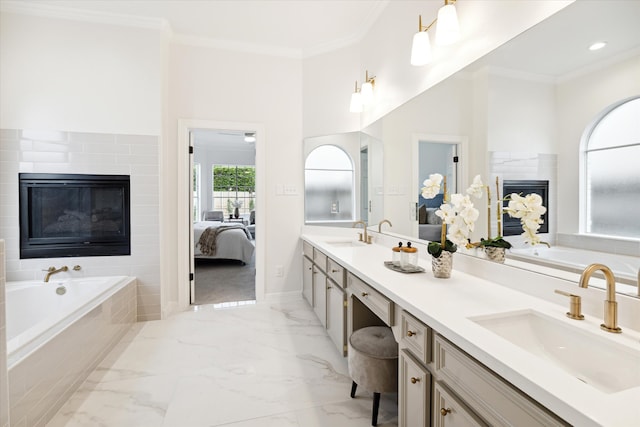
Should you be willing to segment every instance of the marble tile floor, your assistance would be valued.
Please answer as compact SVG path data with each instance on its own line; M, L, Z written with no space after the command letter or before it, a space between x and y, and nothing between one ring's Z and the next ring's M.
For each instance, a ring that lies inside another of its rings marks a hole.
M307 303L301 300L259 303L219 309L211 305L196 306L191 310L164 320L136 324L47 425L53 427L100 426L112 427L192 427L219 426L242 427L365 427L371 425L372 394L359 389L355 400L349 397L351 382L348 374L346 358L340 356ZM397 394L382 394L377 426L384 427L397 426Z

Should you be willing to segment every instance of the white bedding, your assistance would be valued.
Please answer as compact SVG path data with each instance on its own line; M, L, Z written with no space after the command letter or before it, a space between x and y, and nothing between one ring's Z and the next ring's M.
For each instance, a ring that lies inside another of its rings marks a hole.
M201 221L194 223L193 227L194 233L194 256L199 258L218 259L226 259L239 260L245 263L249 263L253 255L255 248L253 244L249 239L244 229L240 228L227 230L218 234L216 242L216 255L204 255L199 248L198 242L204 230L210 227L218 227L223 224L228 225L228 223L224 223L217 221Z

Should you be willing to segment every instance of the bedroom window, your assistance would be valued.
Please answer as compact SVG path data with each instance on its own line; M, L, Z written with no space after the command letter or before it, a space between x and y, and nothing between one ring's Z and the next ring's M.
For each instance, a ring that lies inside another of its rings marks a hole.
M624 100L609 107L586 133L586 140L584 144L583 157L585 168L584 183L586 206L585 232L613 236L640 237L640 223L632 213L640 211L640 172L637 161L640 157L640 127L637 122L640 115L640 97Z
M193 168L193 184L192 188L193 192L193 206L192 219L194 222L200 220L201 204L200 192L201 186L201 167L199 163L194 163Z
M326 222L353 221L355 210L354 183L354 171L353 162L348 154L339 147L332 145L321 145L308 154L305 164L305 222Z
M248 217L251 211L255 209L255 166L231 165L215 165L212 167L213 181L213 210L220 210L226 212L228 216L233 214L237 205L239 214Z

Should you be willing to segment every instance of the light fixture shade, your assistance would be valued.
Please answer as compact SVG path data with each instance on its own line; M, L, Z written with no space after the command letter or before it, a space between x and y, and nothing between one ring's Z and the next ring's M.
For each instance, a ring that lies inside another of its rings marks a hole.
M436 44L441 45L449 45L455 43L460 37L460 29L456 9L454 4L446 4L438 10L436 33Z
M370 81L366 81L368 82L363 83L361 87L360 93L361 101L363 105L370 105L373 101L373 85Z
M431 47L430 40L427 32L421 32L416 33L413 38L412 48L411 53L411 65L416 66L420 66L428 64L432 60Z
M354 92L351 97L350 110L350 112L357 113L361 113L363 110L363 104L361 94L358 92Z

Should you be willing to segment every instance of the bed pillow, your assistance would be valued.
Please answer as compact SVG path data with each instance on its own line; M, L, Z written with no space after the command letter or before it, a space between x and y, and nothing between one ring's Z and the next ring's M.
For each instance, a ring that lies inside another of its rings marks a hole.
M425 205L421 205L418 210L418 214L419 224L426 224L427 222L427 209Z
M435 224L437 225L442 224L442 219L435 214L435 212L440 208L426 208L426 210L427 218L426 223L431 224Z

